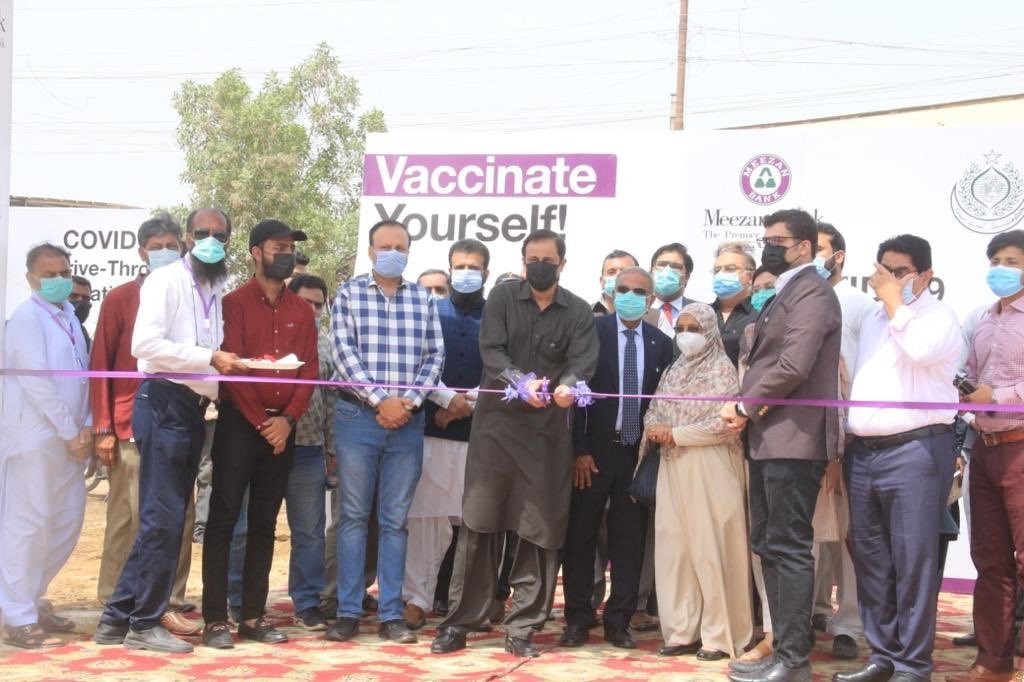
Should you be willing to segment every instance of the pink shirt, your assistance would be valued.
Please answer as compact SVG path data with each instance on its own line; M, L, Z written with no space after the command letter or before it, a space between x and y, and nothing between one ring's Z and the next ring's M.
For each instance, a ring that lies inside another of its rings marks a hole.
M987 385L993 388L993 395L995 403L1020 404L1024 395L1024 297L1004 307L998 301L983 315L976 328L967 363L967 374L970 381L976 385ZM1024 413L1005 413L977 412L975 424L984 433L1012 430L1024 428Z

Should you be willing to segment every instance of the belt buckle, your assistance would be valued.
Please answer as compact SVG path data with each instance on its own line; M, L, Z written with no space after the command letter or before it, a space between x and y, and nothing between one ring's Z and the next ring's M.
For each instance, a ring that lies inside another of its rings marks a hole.
M996 433L982 433L982 439L983 443L987 446L992 447L998 446L1000 443L999 435Z

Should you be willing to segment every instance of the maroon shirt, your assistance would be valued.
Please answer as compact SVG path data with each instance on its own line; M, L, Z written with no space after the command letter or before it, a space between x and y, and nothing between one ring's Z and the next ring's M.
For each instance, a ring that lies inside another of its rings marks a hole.
M252 278L240 288L223 298L224 334L222 350L232 352L245 359L258 359L265 355L273 355L276 359L292 353L306 364L295 370L250 370L249 375L285 378L318 379L317 331L314 314L309 304L286 287L272 306L256 279ZM223 382L221 388L224 399L230 402L257 428L269 418L265 410L279 410L298 421L307 409L315 386L310 384Z
M94 371L138 371L138 361L132 356L131 347L134 324L139 306L141 285L144 279L140 276L111 290L104 299L95 331L91 352L90 369ZM91 401L94 429L100 433L113 432L118 440L127 440L133 437L131 420L135 395L141 382L137 379L96 378L91 380Z

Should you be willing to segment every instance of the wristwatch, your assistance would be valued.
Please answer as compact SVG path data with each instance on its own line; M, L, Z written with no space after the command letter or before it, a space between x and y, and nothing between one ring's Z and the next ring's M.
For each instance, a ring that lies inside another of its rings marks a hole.
M748 418L750 418L743 406L742 403L737 401L735 404L735 409L738 415Z

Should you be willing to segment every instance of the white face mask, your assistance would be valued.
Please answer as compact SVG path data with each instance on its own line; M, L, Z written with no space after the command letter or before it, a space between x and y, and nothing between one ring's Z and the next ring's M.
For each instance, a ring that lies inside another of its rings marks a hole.
M681 353L686 357L691 357L701 352L704 348L706 344L706 339L703 334L694 332L681 332L675 336L676 343Z

